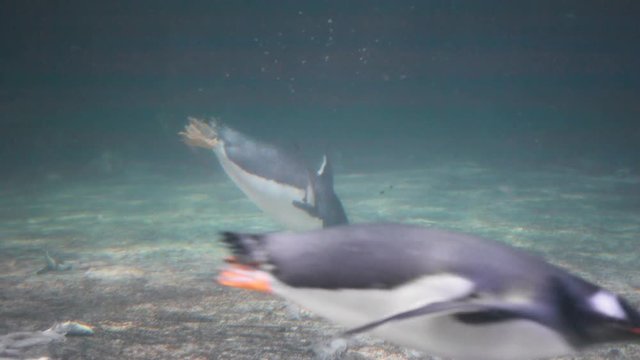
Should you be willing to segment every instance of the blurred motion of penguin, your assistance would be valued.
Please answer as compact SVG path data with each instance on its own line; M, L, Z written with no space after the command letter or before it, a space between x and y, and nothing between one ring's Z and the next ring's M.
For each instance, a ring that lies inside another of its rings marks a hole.
M634 342L640 344L640 313L619 296L527 253L503 244L464 234L399 224L370 224L366 225L348 225L299 233L247 234L225 233L222 240L233 252L228 265L219 275L218 280L222 285L274 293L299 304L320 315L349 328L345 335L368 332L387 340L435 355L457 359L537 359L568 354L596 344L611 342Z
M213 150L225 172L238 187L262 210L279 224L290 230L307 230L349 223L340 200L334 192L332 167L326 154L317 173L310 171L301 159L272 145L260 142L230 128L213 122L209 124L194 118L189 118L189 123L180 134L188 145Z

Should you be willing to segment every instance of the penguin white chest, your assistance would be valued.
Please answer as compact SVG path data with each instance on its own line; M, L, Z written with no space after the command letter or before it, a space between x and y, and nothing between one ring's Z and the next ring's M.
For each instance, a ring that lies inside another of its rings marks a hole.
M378 336L398 344L424 351L430 354L452 357L456 359L491 360L526 360L553 357L571 353L575 351L563 338L553 330L531 321L523 319L503 321L491 324L464 324L449 315L419 318L415 318L383 325L372 332Z
M273 291L279 295L295 302L315 313L347 327L355 327L401 312L435 302L445 301L463 296L472 290L473 284L468 280L454 275L440 274L417 279L405 285L392 289L331 289L291 287L273 278Z
M310 215L305 211L298 208L293 205L293 201L304 201L306 194L308 203L314 204L313 194L302 189L259 176L246 171L229 159L226 154L223 146L219 146L214 150L222 167L231 179L243 192L250 199L263 211L280 224L288 229L298 231L322 228L322 220Z
M424 351L429 354L445 356L452 356L456 359L499 360L534 359L570 353L574 351L565 340L552 330L532 321L518 319L481 324L470 324L462 322L454 317L455 311L446 311L438 313L419 316L387 322L371 330L372 334L400 345ZM474 287L472 282L465 278L448 274L440 274L420 278L405 285L392 289L335 289L297 288L288 286L273 278L274 292L303 306L313 312L348 328L357 327L399 313L437 302L454 301L471 293Z

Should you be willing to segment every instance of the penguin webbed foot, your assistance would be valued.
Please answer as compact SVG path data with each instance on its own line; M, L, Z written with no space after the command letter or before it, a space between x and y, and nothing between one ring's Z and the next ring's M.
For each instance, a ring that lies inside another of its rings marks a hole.
M210 125L201 120L197 119L193 117L189 117L189 124L185 126L184 131L178 133L187 145L195 147L200 147L208 149L214 149L218 144L218 135L215 129L214 124Z

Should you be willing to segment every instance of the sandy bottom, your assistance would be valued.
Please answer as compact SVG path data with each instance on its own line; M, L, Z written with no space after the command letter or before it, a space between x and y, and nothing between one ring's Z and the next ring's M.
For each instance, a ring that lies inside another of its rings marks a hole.
M427 359L431 357L364 336L352 339L347 349L342 342L329 343L339 329L305 311L297 312L275 297L218 286L213 280L226 252L214 241L221 230L271 231L279 228L255 208L223 174L190 177L185 169L181 176L143 171L100 180L84 181L54 177L37 185L3 186L0 190L0 333L43 330L57 321L75 320L90 324L96 329L93 337L74 337L62 342L27 349L25 358L47 357L65 359L312 359L318 346L336 347L342 359ZM458 230L496 239L536 253L628 298L634 304L640 303L640 178L622 170L612 174L590 175L564 168L541 171L487 168L468 162L389 172L338 173L335 185L352 222L395 221ZM640 359L640 346L615 345L597 348L567 359ZM73 266L72 270L35 275L44 266L44 250Z

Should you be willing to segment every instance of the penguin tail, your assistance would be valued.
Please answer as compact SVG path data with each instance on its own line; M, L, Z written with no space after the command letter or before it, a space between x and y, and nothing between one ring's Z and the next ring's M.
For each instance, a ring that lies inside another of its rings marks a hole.
M233 232L223 232L222 234L221 241L232 251L232 256L224 260L228 263L247 266L250 267L257 267L267 262L266 254L263 250L262 241L262 236L260 235L235 233Z
M178 133L186 144L193 147L199 147L209 149L213 149L218 146L219 140L218 134L214 123L208 124L203 121L193 117L189 117L189 124L185 125L184 131Z
M217 278L217 282L224 286L233 287L263 292L272 292L271 285L271 279L267 272L260 269L260 266L266 262L265 252L262 249L262 236L258 235L244 234L229 232L223 232L221 240L231 251L233 255L225 259L228 264L220 273Z

